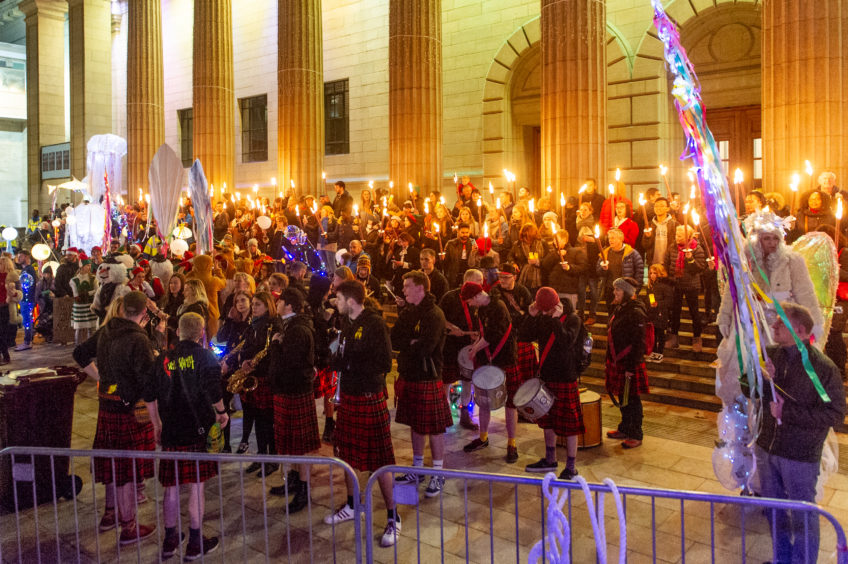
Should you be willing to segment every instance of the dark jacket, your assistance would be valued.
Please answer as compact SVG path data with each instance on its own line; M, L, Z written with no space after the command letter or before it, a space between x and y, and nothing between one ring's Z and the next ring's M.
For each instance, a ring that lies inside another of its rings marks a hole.
M547 280L547 285L555 289L558 293L571 294L577 294L579 290L579 280L589 269L586 251L582 246L569 246L560 251L550 253L542 260L543 280ZM568 263L569 269L565 271L561 265L563 261Z
M449 288L448 280L438 269L434 269L431 273L427 275L430 281L430 291L435 297L437 303L441 301L442 297L448 292Z
M399 377L408 381L419 381L440 380L443 362L443 350L445 339L445 315L436 304L435 296L428 292L419 305L408 305L400 310L398 318L391 331L392 348L400 352L397 359Z
M63 261L56 270L55 276L54 293L55 297L72 297L73 293L70 284L71 279L75 276L79 268L77 262L69 263Z
M281 340L272 342L269 351L269 374L272 393L277 394L295 396L306 394L312 391L315 372L314 367L314 328L310 315L296 314L295 316L281 321Z
M608 333L608 339L612 338L612 346L607 347L607 361L623 367L628 372L635 372L638 365L643 362L645 351L645 326L647 322L647 317L644 306L639 300L631 299L617 306L614 311ZM617 358L612 358L613 350Z
M341 372L339 379L342 393L358 395L381 392L385 387L385 376L391 369L392 362L391 353L391 344L388 329L380 313L366 307L356 319L350 321L342 332L344 350L343 355L334 362L334 368Z
M158 410L162 423L162 446L183 446L205 444L208 430L216 420L213 405L222 399L222 385L221 370L214 353L195 342L183 340L157 360L155 370L145 385L144 398L146 402L158 401Z
M830 428L843 422L846 410L844 387L837 367L821 352L807 342L806 346L812 366L820 380L831 401L826 403L821 398L803 367L800 351L795 347L768 346L767 352L775 367L775 385L781 389L776 391L784 397L784 401L780 426L772 416L770 408L770 385L765 383L766 392L762 412L763 421L757 444L770 454L797 461L819 463L824 442Z
M670 278L678 289L685 290L699 290L701 286L700 274L706 270L706 256L703 248L699 242L691 253L684 253L684 258L682 268L677 268L677 263L678 255L682 246L675 243L669 247L666 253L666 259L665 266Z
M110 402L112 407L122 411L131 411L135 403L142 398L144 387L151 376L154 366L154 351L153 346L144 329L132 321L124 318L113 318L99 332L97 344L97 364L100 377L99 390L107 394L120 396L123 406L114 405L121 402Z
M647 293L641 297L647 316L657 330L666 330L671 316L671 309L673 301L674 287L673 282L667 277L663 277L657 279L653 285L646 288ZM650 299L653 294L656 306L651 306Z
M522 284L516 282L511 290L504 289L499 283L495 283L490 290L490 294L497 297L503 302L510 314L511 318L516 330L534 299L529 290Z
M234 372L245 360L253 360L258 353L266 348L269 331L272 335L279 331L279 318L272 318L266 314L259 318L252 319L244 333L244 346L228 363ZM259 378L267 378L269 373L271 364L269 354L266 354L254 369L253 375Z
M332 207L336 218L341 217L343 211L350 213L352 213L353 199L349 192L345 189L341 194L337 194L333 201Z
M496 295L491 295L489 304L478 308L478 314L479 322L478 327L482 337L489 343L488 352L485 348L477 354L476 360L478 365L490 364L503 368L515 365L517 358L517 342L516 338L518 330L512 323L512 319L506 306ZM496 350L503 340L503 345L499 351Z
M235 346L249 326L249 320L241 321L227 316L224 320L215 338L217 342L224 346L224 350L228 353Z
M444 274L448 282L451 287L457 287L461 285L463 276L466 269L475 267L479 262L479 253L477 253L473 238L469 238L464 244L459 238L451 239L445 246L445 257L443 265ZM462 259L463 248L465 249L466 255L466 260Z
M460 289L454 289L447 292L439 302L439 306L443 313L446 320L464 331L478 331L476 308L464 307L460 295ZM445 339L443 350L443 357L446 363L456 366L459 350L473 343L470 336L455 336L448 334ZM468 315L466 319L466 310Z
M624 244L620 272L616 272L612 268L605 270L600 266L605 256L609 259L609 254L613 252L610 247L605 247L603 256L599 255L599 259L597 265L597 273L606 277L605 283L605 287L611 287L614 280L620 277L631 277L641 282L644 276L644 263L640 254L629 245Z
M548 315L538 314L536 316L526 315L522 321L518 336L518 341L533 342L538 344L540 361L552 335L553 340L546 356L539 370L540 378L547 382L573 382L578 378L577 361L582 343L576 343L580 330L581 319L574 313L570 300L564 300L563 305L563 313L562 317L555 318Z

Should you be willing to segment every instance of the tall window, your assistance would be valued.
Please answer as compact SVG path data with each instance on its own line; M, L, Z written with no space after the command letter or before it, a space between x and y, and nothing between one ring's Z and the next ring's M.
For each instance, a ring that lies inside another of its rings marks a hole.
M348 79L324 83L325 109L325 154L329 155L346 154L350 152L349 145L349 123L348 100Z
M267 95L262 95L239 99L239 104L242 128L241 134L242 146L242 162L256 162L268 160L267 124Z
M178 119L179 138L181 158L183 166L187 168L192 166L193 162L193 108L177 109Z
M762 138L755 138L753 141L753 177L755 181L762 181L763 163Z

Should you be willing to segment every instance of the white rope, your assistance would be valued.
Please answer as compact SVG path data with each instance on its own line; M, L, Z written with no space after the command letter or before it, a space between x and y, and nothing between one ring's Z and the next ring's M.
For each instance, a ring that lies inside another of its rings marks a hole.
M566 564L570 563L569 556L570 530L568 521L562 510L569 494L567 489L563 488L557 493L550 484L552 480L557 479L555 473L549 472L543 477L542 492L548 500L548 505L546 513L546 527L547 531L546 538L537 542L531 549L528 556L528 562L534 564L541 562L544 553L544 559L552 564Z

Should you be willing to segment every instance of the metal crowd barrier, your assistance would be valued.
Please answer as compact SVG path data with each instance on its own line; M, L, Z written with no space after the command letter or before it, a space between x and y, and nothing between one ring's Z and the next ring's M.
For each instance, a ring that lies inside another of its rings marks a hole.
M162 507L163 489L158 480L159 464L154 464L156 475L143 483L147 503L136 503L137 522L144 524L156 524L156 530L152 537L124 547L119 542L120 527L101 533L99 523L104 507L105 486L92 483L93 458L110 458L114 469L114 459L166 461L189 460L199 462L214 461L219 474L205 482L205 508L202 535L219 537L219 548L198 561L355 562L362 562L361 519L335 525L324 525L323 516L333 512L347 500L346 480L351 480L359 491L358 475L344 462L336 458L136 451L80 450L34 447L9 447L0 452L0 562L159 562L165 532ZM287 497L270 496L269 487L282 484L282 477L293 464L310 466L309 480L310 500L306 508L295 514L288 514ZM178 529L188 537L188 487L180 488ZM244 473L245 468L253 462L279 464L281 469L268 476ZM181 562L187 545L184 541L171 561ZM354 497L356 515L362 514L359 496Z
M372 474L364 488L365 560L416 562L426 561L527 562L532 545L542 540L543 556L546 549L546 512L549 500L542 494L542 477L493 474L469 471L387 466ZM803 516L806 532L813 518L833 528L821 527L818 561L848 564L848 547L843 529L834 516L813 503L639 487L618 486L625 514L627 555L654 562L760 562L774 560L772 540L777 532L766 516L789 510L795 520ZM586 498L579 483L553 480L554 491L567 490L567 502L562 510L569 523L567 550L570 562L597 562L595 535L590 522ZM385 520L374 521L374 488L380 475L389 474L398 477L408 473L426 477L421 486L396 483L394 491L402 521L401 537L392 549L374 547ZM597 513L600 495L603 499L609 562L617 561L619 525L611 488L603 484L588 484L592 502ZM445 485L440 497L427 499L423 494L430 476L445 477Z

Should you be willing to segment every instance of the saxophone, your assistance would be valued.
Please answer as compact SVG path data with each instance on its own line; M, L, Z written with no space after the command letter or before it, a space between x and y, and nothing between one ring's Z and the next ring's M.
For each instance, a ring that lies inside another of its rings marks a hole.
M254 391L258 386L258 380L252 373L261 360L267 355L270 345L273 327L269 326L264 348L256 354L252 360L253 368L247 370L242 367L238 368L229 378L227 384L227 391L233 394Z

